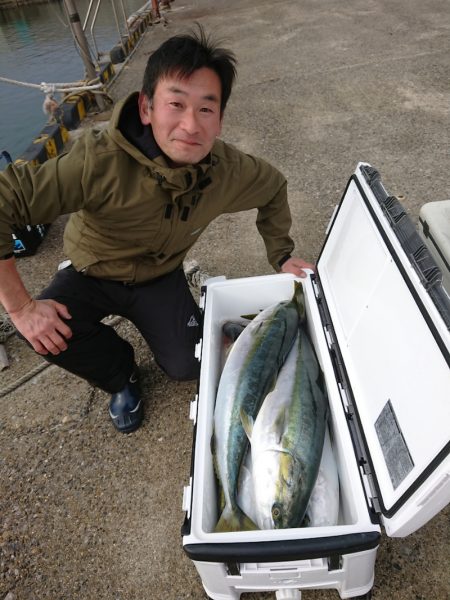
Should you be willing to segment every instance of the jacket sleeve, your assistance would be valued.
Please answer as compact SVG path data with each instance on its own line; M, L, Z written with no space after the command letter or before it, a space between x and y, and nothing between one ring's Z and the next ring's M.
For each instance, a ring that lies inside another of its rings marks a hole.
M289 234L292 222L287 196L287 182L284 176L274 167L265 161L243 153L233 148L238 157L236 173L229 188L234 188L234 197L229 208L229 212L258 208L256 224L265 244L268 260L276 271L280 271L279 261L291 254L294 249L294 243Z
M82 185L84 165L84 142L80 141L75 144L70 152L49 160L37 167L27 164L17 166L13 164L8 165L6 169L0 173L0 257L7 255L13 251L12 229L43 223L52 223L58 216L76 211L83 206L83 192Z
M290 255L294 249L294 243L289 234L292 222L291 215L287 199L287 181L281 187L270 199L264 206L258 208L258 214L256 222L257 227L264 241L266 248L268 260L276 271L280 271L280 261Z

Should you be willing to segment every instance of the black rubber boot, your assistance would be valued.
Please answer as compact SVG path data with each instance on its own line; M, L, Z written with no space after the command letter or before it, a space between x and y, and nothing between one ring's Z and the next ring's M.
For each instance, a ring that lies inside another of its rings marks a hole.
M116 429L123 433L130 433L134 431L141 425L143 418L143 407L140 395L137 366L135 367L129 381L121 391L112 395L109 407L109 414Z

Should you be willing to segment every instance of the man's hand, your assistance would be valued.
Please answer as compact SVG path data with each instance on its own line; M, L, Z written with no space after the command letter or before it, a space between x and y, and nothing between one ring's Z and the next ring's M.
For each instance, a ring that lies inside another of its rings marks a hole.
M70 319L71 317L66 306L53 300L37 300L31 299L26 304L19 309L9 313L11 319L17 329L31 344L36 352L43 355L50 353L56 355L67 349L67 345L66 340L72 336L72 331L62 319Z
M305 278L307 274L304 269L309 269L314 271L316 266L299 258L292 257L282 264L281 271L287 273L291 273L298 277Z

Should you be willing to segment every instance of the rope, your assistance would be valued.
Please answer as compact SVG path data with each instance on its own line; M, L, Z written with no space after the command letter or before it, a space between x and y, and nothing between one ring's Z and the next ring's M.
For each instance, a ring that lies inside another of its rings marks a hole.
M14 326L6 315L0 315L0 343L4 343L8 338L14 334L15 330Z
M0 398L4 397L11 392L15 390L35 376L51 365L51 363L43 362L38 365L24 375L1 390L0 391Z
M62 93L69 92L77 92L98 90L103 87L102 83L91 84L89 81L86 85L78 85L83 82L61 83L49 83L43 82L39 84L34 84L11 79L3 77L0 77L0 82L2 82L20 86L39 90L46 94L58 92Z

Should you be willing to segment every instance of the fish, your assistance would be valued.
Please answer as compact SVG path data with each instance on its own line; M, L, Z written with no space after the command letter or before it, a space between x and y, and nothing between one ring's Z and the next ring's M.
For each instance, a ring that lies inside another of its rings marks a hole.
M234 343L246 327L247 323L235 321L226 321L222 327L222 331L229 344Z
M319 470L307 507L305 517L302 523L301 527L315 527L334 526L338 523L339 505L339 480L336 462L333 452L328 426L325 430L324 445ZM243 511L255 524L258 520L256 509L256 500L253 481L252 466L252 453L250 448L241 467L238 484L237 503Z
M254 507L256 503L253 484L251 449L248 449L242 464L241 467L238 480L237 497L237 503L241 510L256 524L257 520L257 515Z
M324 445L318 475L310 497L305 517L305 524L309 527L335 526L338 522L339 508L339 480L336 462L332 448L328 426L325 431Z
M250 322L235 342L223 369L219 382L214 413L214 427L211 446L219 486L222 510L215 529L218 532L248 530L257 529L257 525L241 510L236 501L237 485L240 468L249 444L243 425L241 413L255 418L265 396L273 386L277 375L291 348L297 333L300 316L305 314L305 306L303 288L301 282L295 282L292 299L276 303L262 311Z
M328 407L323 376L305 327L301 325L292 349L281 369L274 388L266 397L256 418L243 414L242 422L251 444L253 482L255 499L256 522L260 529L296 528L302 525L313 488L317 478L323 449Z

